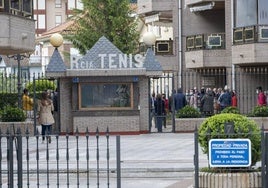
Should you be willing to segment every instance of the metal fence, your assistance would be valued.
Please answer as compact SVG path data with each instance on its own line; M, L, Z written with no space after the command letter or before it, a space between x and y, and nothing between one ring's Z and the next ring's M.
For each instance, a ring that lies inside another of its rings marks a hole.
M256 169L253 169L251 166L247 167L237 167L239 166L232 167L232 162L228 165L223 165L222 164L223 168L219 167L215 167L219 170L221 168L223 173L230 172L258 172L259 171L261 175L261 182L257 181L258 182L251 182L252 187L257 187L253 185L258 184L257 188L258 187L267 188L268 184L268 147L267 149L268 143L268 132L264 132L264 131L263 127L259 136L261 137L261 165L260 170ZM213 183L208 185L208 182L200 182L201 180L199 175L200 171L199 162L199 133L196 126L194 137L194 148L195 152L194 157L194 167L195 169L194 178L195 184L194 182L194 187L203 188L212 187L216 187L215 185L225 184L224 185L224 187L228 188L229 187L234 187L240 183L229 184L224 182L223 178L219 181L223 181L221 182L217 182L218 178L213 179L213 177L220 177L220 175L216 176L211 176L210 178L207 172L207 179L210 179ZM240 136L237 132L235 135L230 135L230 137L237 138ZM230 127L227 123L226 130L226 132L230 131ZM213 133L214 138L215 136L222 137L223 135L219 133L219 135ZM221 163L225 163L230 158L226 156L226 160L222 161L221 162ZM212 136L208 131L205 136L209 137ZM210 161L209 157L209 153L212 153L212 151L208 151L208 160ZM223 136L228 138L229 138L227 133ZM250 135L254 136L254 134L249 132L248 135ZM220 157L219 156L220 160L224 158L224 156ZM244 179L244 181L251 181L248 179ZM246 151L243 155L243 157L246 156ZM210 168L210 164L208 164L208 168ZM219 140L224 140L228 141L225 139L221 139ZM227 150L231 151L231 148ZM237 181L241 181L241 179L239 180L235 180ZM252 156L247 156L250 158ZM212 159L213 157L210 156Z
M0 188L5 187L10 188L19 187L17 188L28 187L81 187L105 187L109 188L110 186L120 188L121 184L120 148L120 136L116 136L115 143L111 143L108 128L105 135L99 135L98 128L94 134L87 131L81 135L77 129L73 136L68 134L63 136L57 135L51 135L52 139L51 144L47 141L42 144L41 135L29 136L28 129L23 137L20 129L15 130L8 129L4 132L0 129ZM117 160L111 162L110 157ZM111 182L111 179L116 179L116 181Z

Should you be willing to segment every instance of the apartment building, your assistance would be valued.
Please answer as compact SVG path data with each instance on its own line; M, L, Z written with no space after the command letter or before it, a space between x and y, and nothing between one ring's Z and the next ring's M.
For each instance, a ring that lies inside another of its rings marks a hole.
M34 19L36 20L36 24L35 26L36 30L36 34L39 35L65 22L66 22L67 18L72 15L72 10L76 8L82 8L82 3L78 0L35 0L33 1L34 9Z
M262 0L255 1L247 0L216 0L212 1L196 0L171 0L167 1L151 0L138 0L138 13L145 19L149 16L158 14L160 18L157 24L165 23L166 19L161 19L162 12L168 12L171 16L171 22L174 30L173 37L173 54L156 54L162 65L165 71L174 71L175 75L175 88L181 87L185 90L195 87L199 88L203 87L218 88L224 88L226 84L230 89L236 90L238 97L238 102L239 108L242 113L249 113L256 104L256 86L262 86L264 90L268 90L268 25L268 0ZM147 26L151 25L156 23L148 23Z

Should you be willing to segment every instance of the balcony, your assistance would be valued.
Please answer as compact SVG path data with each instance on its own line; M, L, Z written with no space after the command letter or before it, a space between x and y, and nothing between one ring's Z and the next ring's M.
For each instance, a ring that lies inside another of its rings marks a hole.
M225 2L225 0L210 0L212 1L204 0L185 0L185 4L188 6L199 5L203 5L214 2L217 4L219 3L217 2Z
M35 50L35 22L32 15L33 11L32 10L32 0L28 0L20 1L11 1L8 3L4 4L3 1L0 1L0 25L3 27L0 27L0 54L5 55L15 54L29 52Z
M225 33L214 33L212 34L200 34L192 36L187 36L186 39L186 47L185 58L186 68L197 68L218 67L224 67L229 61L226 50L225 49Z
M268 55L267 50L268 52L268 25L256 25L252 26L238 28L234 28L233 31L233 37L232 56L232 60L233 64L240 65L246 65L259 64L257 65L267 64Z
M172 0L160 1L162 0L145 0L147 1L142 0L138 0L137 7L138 5L138 14L140 17L145 19L145 23L154 22L161 22L168 23L172 22L172 11L174 8L174 1Z

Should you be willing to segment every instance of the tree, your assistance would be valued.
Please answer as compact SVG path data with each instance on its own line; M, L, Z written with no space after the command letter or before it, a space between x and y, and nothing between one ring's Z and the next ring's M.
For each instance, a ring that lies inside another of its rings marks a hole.
M138 33L136 29L137 23L137 19L133 16L133 11L130 6L129 0L82 0L84 8L83 10L76 9L73 16L74 22L71 33L64 38L71 41L75 47L79 50L81 54L85 54L97 41L100 37L104 36L108 39L117 47L124 53L128 54L133 53L137 49L138 39Z

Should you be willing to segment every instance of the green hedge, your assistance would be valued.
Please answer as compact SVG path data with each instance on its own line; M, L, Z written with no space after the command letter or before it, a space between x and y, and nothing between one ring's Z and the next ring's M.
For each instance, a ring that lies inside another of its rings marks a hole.
M22 122L26 120L26 116L25 112L22 109L15 107L8 106L6 107L2 110L0 111L1 121L4 122Z

